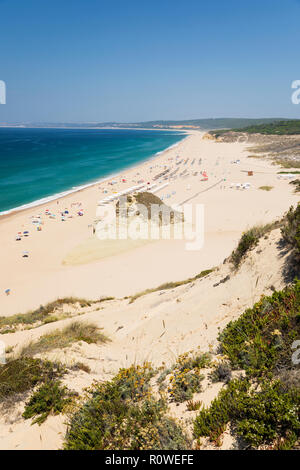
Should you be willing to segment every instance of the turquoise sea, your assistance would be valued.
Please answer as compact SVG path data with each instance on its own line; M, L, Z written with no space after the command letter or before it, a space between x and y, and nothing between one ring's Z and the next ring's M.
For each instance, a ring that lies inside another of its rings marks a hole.
M49 200L68 191L75 190L79 187L98 181L145 160L175 144L184 138L185 134L178 132L115 129L111 130L101 129L40 129L18 128L0 128L0 214L9 212L13 209Z

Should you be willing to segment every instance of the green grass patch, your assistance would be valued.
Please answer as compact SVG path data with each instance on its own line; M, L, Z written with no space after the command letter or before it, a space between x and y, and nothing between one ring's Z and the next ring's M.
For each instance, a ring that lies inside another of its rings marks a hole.
M82 341L88 343L104 343L108 341L108 339L100 330L96 325L90 323L74 322L61 330L58 329L48 334L42 336L35 342L31 342L22 348L21 355L23 356L27 356L31 357L38 354L48 352L54 349L62 349L67 347L76 342Z
M48 361L43 361L39 359L34 359L26 357L22 357L10 361L4 365L0 365L0 402L4 401L9 398L13 397L18 394L22 394L27 392L34 388L38 384L60 377L66 370L61 366Z
M298 161L291 159L275 159L274 161L274 165L275 164L281 165L282 168L300 168L300 161ZM287 172L289 173L293 173L298 174L295 172Z
M264 186L259 187L260 190L269 191L271 191L273 188L273 186L264 185Z
M45 324L61 320L71 315L69 314L63 314L65 315L58 314L54 315L54 312L66 305L74 306L79 305L80 308L89 307L96 303L106 302L104 301L114 300L114 297L104 297L97 300L87 300L82 298L69 297L58 299L43 306L41 305L38 309L22 314L16 314L8 317L0 316L0 335L9 332L14 332L16 327L21 325L27 327L33 326L40 323Z

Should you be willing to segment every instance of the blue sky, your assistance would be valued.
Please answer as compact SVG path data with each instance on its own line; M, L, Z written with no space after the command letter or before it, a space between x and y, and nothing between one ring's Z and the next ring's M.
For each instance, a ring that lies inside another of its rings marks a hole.
M291 103L291 82L300 78L299 46L300 42L300 0L188 0L184 1L170 0L115 0L110 2L99 0L0 0L0 79L7 83L7 105L0 105L0 122L26 121L51 122L116 121L127 122L162 119L181 119L215 117L289 117L300 118L300 107Z

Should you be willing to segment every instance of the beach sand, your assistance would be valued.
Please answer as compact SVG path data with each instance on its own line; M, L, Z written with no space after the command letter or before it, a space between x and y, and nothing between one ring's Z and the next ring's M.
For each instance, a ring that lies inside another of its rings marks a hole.
M60 297L72 296L97 299L103 296L123 297L165 282L184 279L221 263L235 247L243 231L256 224L271 222L282 216L287 209L299 201L288 180L278 179L278 167L265 160L248 158L247 144L241 143L223 143L203 139L203 134L192 130L187 137L176 146L134 168L123 171L120 175L49 203L0 217L1 274L0 281L0 315L8 315L32 309ZM165 164L175 170L177 160L183 160L177 173L177 178L170 181L168 186L156 193L168 205L179 204L188 199L192 205L204 204L204 247L197 251L186 251L186 240L177 240L102 242L94 238L92 224L96 218L97 202L109 194L123 190L143 180L152 183L155 175L163 171ZM38 231L32 223L32 217L40 214L43 222L42 230ZM245 191L230 187L231 183L250 183L251 187ZM16 233L29 230L29 236L16 241ZM62 221L59 212L66 210L73 216ZM57 215L53 220L45 215L45 208ZM207 171L208 181L203 181L199 171ZM274 187L271 191L264 191L258 188L266 185ZM84 212L84 216L78 216L77 211L81 208ZM178 176L186 169L189 176ZM247 170L253 170L254 176L248 176ZM23 257L23 251L29 251L29 257ZM5 294L6 288L11 290L10 296ZM112 180L117 181L113 186L109 184ZM238 164L232 162L240 159Z

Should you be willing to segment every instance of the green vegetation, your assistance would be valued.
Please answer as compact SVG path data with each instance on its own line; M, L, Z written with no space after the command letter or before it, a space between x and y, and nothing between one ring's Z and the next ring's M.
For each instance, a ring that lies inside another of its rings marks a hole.
M73 322L68 326L61 330L56 330L48 334L41 336L38 341L29 343L28 345L24 346L21 352L21 356L32 356L50 351L54 349L61 349L65 348L73 343L81 341L88 343L104 343L108 341L108 338L103 334L99 332L99 328L93 324L77 322Z
M205 270L193 277L182 281L178 281L165 283L155 288L148 289L144 291L138 293L130 297L130 302L128 303L132 303L137 299L142 296L158 291L172 289L180 286L183 285L191 283L210 274L210 273L214 271L215 267L211 269Z
M295 261L299 263L300 257L300 204L299 202L296 208L291 207L286 215L285 222L284 226L283 226L281 231L283 240L294 250L295 256Z
M201 401L197 401L189 400L187 403L187 410L190 411L196 411L200 409L202 404L202 402Z
M274 165L275 164L281 165L282 168L300 168L300 161L298 161L291 159L275 159L274 161ZM297 171L293 171L295 172L287 172L297 174ZM281 172L279 173L283 173L285 172Z
M30 327L35 327L36 325L45 324L68 318L71 314L60 314L52 315L56 310L61 308L65 305L75 306L79 305L80 308L89 307L94 304L111 300L114 300L114 297L104 297L97 300L87 300L82 298L70 297L58 299L43 306L41 305L38 309L22 314L16 314L8 317L0 316L0 334L6 334L4 333L14 332L16 327L21 326L26 327L26 329L30 329Z
M150 384L150 379L156 374L149 363L142 366L132 366L128 369L120 369L119 373L109 382L94 385L90 390L88 399L70 419L69 427L66 437L64 448L68 450L162 450L182 450L191 448L191 443L177 422L167 415L167 404L163 398L155 399Z
M273 186L270 186L267 185L259 187L260 190L269 191L271 191L273 188Z
M172 368L172 372L169 381L168 391L170 395L170 400L179 403L193 399L193 394L201 391L201 383L204 377L201 373L201 369L208 367L210 364L211 359L209 354L199 354L195 355L191 352L180 355Z
M49 303L44 306L40 306L37 310L30 311L24 314L16 314L9 317L0 317L0 333L4 333L1 330L3 327L15 327L19 325L23 325L28 326L33 325L40 322L47 323L56 309L60 308L64 305L71 305L80 304L80 308L81 307L91 306L94 301L88 301L84 299L77 298L72 297L62 298Z
M232 374L232 370L231 365L227 361L223 361L215 366L210 376L212 382L222 382L227 383L231 380Z
M139 123L135 123L135 126L150 127L157 126L161 126L165 127L177 125L184 126L196 126L200 128L205 130L214 129L229 129L239 127L244 127L252 125L256 125L278 121L282 121L282 118L264 118L260 119L240 118L217 118L213 119L199 119L179 121L152 121Z
M258 244L260 238L272 230L280 226L280 222L274 222L276 223L267 224L263 226L256 226L243 233L241 238L236 249L232 253L230 259L236 269L238 268L241 262L247 253Z
M61 413L71 401L71 395L67 388L67 387L61 385L59 381L52 380L43 384L35 391L26 405L23 415L25 419L36 417L32 422L32 424L36 423L41 424L46 420L50 413L56 415Z
M207 436L217 444L220 444L220 438L229 423L235 427L236 434L242 438L246 444L254 448L264 445L269 445L276 449L292 449L299 439L300 433L299 413L300 405L300 392L295 390L283 391L280 381L269 382L265 381L255 388L250 388L249 380L235 380L230 383L226 389L221 391L218 396L211 404L210 408L201 410L195 421L194 432L197 437Z
M18 394L22 394L27 392L34 388L38 384L53 380L56 378L61 376L65 371L60 365L47 361L43 361L39 359L34 359L25 357L12 360L4 365L0 365L0 402L10 398L14 398Z
M238 132L243 132L252 134L255 133L271 135L291 135L300 134L300 120L287 120L285 121L281 121L270 123L250 126L243 128L232 129L233 131Z
M265 445L275 449L291 449L299 446L300 430L300 391L299 366L292 363L292 343L300 337L300 281L296 281L293 285L280 292L276 292L270 297L263 298L237 320L229 323L219 337L222 353L229 359L231 367L246 370L246 378L238 379L230 381L227 387L221 391L216 399L211 403L210 407L201 409L194 423L194 433L196 438L207 437L217 444L221 444L221 437L226 428L230 424L236 435L241 437L245 444L253 448Z
M298 179L299 180L294 180L289 183L293 185L294 185L296 194L298 192L300 192L300 180Z
M246 310L244 314L237 320L229 323L220 336L222 352L228 357L233 367L244 369L252 375L261 375L268 372L273 372L279 368L289 368L291 364L291 346L294 340L300 337L300 281L296 281L293 285L280 292L274 292L271 297L264 297L251 308Z

